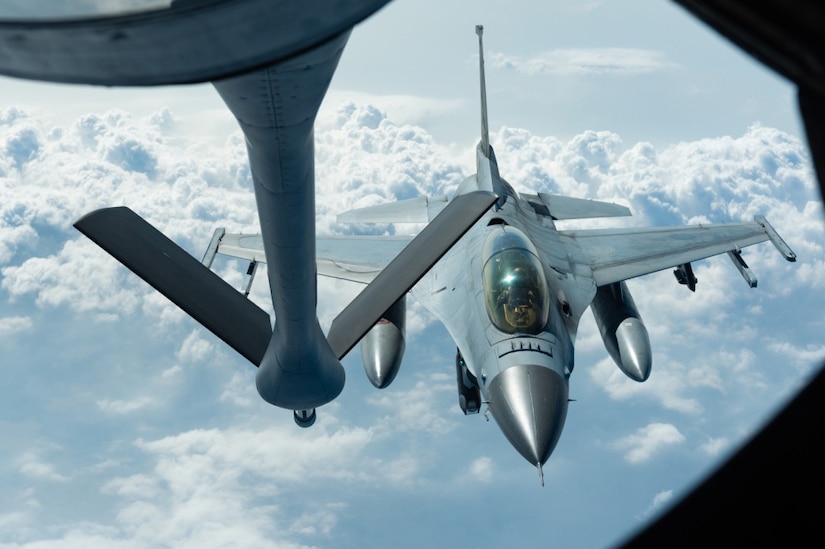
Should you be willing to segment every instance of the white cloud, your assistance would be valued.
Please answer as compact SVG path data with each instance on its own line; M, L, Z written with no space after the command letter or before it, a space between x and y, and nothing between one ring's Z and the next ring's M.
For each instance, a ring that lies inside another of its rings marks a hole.
M446 115L462 106L465 101L408 95L378 95L355 90L345 90L335 89L329 91L318 116L317 123L322 126L335 123L336 113L341 106L346 104L371 105L386 113L393 122L399 125L418 125L432 118Z
M31 318L15 316L16 317L0 317L0 336L9 335L19 332L30 330L33 324Z
M800 365L806 365L815 362L821 362L825 357L825 346L813 344L809 344L801 348L794 345L788 342L773 342L768 345L769 349L791 359L796 363Z
M80 312L107 312L115 314L129 314L134 311L140 297L135 281L128 277L121 267L104 256L100 249L90 242L79 240L69 240L58 253L45 258L37 257L25 260L21 265L5 267L0 272L3 276L2 286L13 299L29 294L36 294L36 303L42 307L55 307L67 305Z
M570 48L545 51L530 57L523 57L494 52L484 57L491 66L496 68L513 69L529 75L544 74L567 74L587 76L602 75L633 75L646 74L672 68L676 65L668 61L664 52L634 48L602 48L574 49Z
M381 418L376 426L377 432L424 431L445 435L455 428L456 424L451 419L454 415L438 408L436 404L438 393L451 393L455 390L454 381L439 374L433 374L424 379L420 378L410 390L405 391L395 390L391 392L382 391L375 396L369 398L370 404L384 411L385 415Z
M104 412L114 414L128 414L143 410L157 405L157 399L147 396L143 396L128 400L97 400L97 406Z
M662 407L688 414L699 414L702 410L702 406L696 398L686 396L685 392L689 387L684 384L687 370L683 364L669 362L661 367L655 367L655 372L645 383L639 383L630 379L621 372L611 358L604 358L589 370L589 374L596 384L604 389L611 398L619 400L637 399L641 397L645 397L657 400Z
M89 522L51 528L46 535L28 530L32 515L21 513L0 515L0 522L22 534L18 539L40 540L37 546L82 547L308 547L295 539L327 539L337 528L338 516L348 508L345 503L333 501L311 507L293 506L297 500L293 496L281 497L282 492L290 493L311 479L326 487L332 478L345 483L388 479L375 476L375 463L362 452L371 439L367 431L346 429L304 431L287 424L258 431L246 429L196 430L153 441L138 442L137 447L155 462L154 469L148 472L111 479L101 487L103 493L116 498L116 521L111 525ZM64 482L69 480L31 452L21 458L20 472L37 479Z
M650 506L641 513L637 518L640 520L646 519L663 508L665 506L673 499L673 490L664 490L656 494L653 499Z
M7 227L0 224L0 264L10 261L19 248L29 248L36 244L38 236L35 230L31 227L27 225Z
M476 459L471 462L469 468L469 474L472 479L486 483L490 482L494 474L494 464L491 458L485 456Z
M18 468L19 472L26 476L34 479L43 481L64 483L69 481L69 477L58 472L54 465L43 459L38 452L31 451L23 454L18 460Z
M212 355L215 351L215 346L212 342L205 340L203 330L198 329L192 331L183 342L177 354L178 359L183 362L196 364L201 363Z
M221 402L231 402L238 407L247 408L252 406L258 402L259 396L255 388L254 381L254 376L247 372L234 372L230 380L226 385L220 397Z
M316 131L316 150L317 224L321 232L339 232L343 229L350 230L349 226L341 227L335 223L335 215L349 209L381 201L397 200L422 195L442 195L457 186L463 178L459 165L447 158L445 149L437 145L426 131L417 126L399 125L388 119L384 112L372 105L360 105L350 102L339 105L334 115L320 121ZM402 225L394 230L405 230Z
M707 455L713 457L719 456L719 455L730 447L730 441L725 437L721 437L719 438L710 438L700 445L700 450Z
M321 534L324 536L330 536L338 523L337 514L346 509L346 504L342 503L332 503L325 505L321 508L303 514L290 524L290 530L301 535L314 535Z
M648 461L668 447L684 442L685 438L674 425L663 423L652 423L639 429L635 433L622 437L613 443L614 448L625 451L625 460L632 464L640 464Z

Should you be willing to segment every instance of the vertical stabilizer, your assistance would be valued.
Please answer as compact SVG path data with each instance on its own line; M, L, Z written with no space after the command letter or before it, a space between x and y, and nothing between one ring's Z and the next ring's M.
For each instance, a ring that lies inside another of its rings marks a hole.
M484 68L483 45L483 25L476 25L475 29L478 36L479 44L479 58L480 80L481 110L481 138L480 147L482 154L489 159L489 143L487 111L485 75Z
M481 138L476 151L476 182L478 190L493 192L500 197L495 206L497 210L502 207L507 198L509 186L501 180L494 152L489 140L485 76L483 50L483 25L476 25L475 29L479 40L480 95L481 99Z

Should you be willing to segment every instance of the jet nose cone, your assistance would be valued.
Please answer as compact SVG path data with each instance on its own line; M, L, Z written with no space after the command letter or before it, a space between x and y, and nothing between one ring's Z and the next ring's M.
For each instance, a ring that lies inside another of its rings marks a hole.
M488 393L490 411L505 436L521 455L533 465L543 465L551 454L560 436L566 416L568 401L568 389L566 381L554 371L545 367L534 365L523 365L508 368L491 380Z

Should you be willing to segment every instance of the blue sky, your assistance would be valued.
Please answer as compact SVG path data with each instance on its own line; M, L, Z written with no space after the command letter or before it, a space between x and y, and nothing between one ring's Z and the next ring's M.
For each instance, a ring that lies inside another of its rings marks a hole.
M822 359L823 216L790 87L667 2L550 2L540 8L528 3L396 1L354 31L317 124L318 232L341 232L334 215L351 207L409 195L449 193L472 169L472 151L479 136L475 23L484 23L491 132L503 176L518 189L618 201L631 207L634 225L745 221L764 213L799 255L797 264L786 263L768 243L744 251L760 285L750 290L726 257L694 264L700 286L693 295L665 272L628 283L650 332L654 355L653 374L643 385L625 379L605 353L589 311L581 322L566 430L545 469L547 487L540 488L535 471L482 416L464 417L456 404L453 344L435 320L411 301L407 355L392 387L378 392L365 380L357 351L346 359L347 385L338 400L321 410L314 429L298 430L288 412L266 405L255 392L253 368L71 228L72 221L91 209L125 203L199 257L216 226L254 232L256 217L242 138L210 86L115 90L0 80L0 363L5 381L0 388L0 547L322 547L517 546L536 542L564 547L606 547L618 542L676 499L743 441L799 387ZM322 280L318 315L326 326L359 288ZM224 259L214 266L227 280L239 285L243 266ZM265 307L268 299L265 277L258 278L251 297Z

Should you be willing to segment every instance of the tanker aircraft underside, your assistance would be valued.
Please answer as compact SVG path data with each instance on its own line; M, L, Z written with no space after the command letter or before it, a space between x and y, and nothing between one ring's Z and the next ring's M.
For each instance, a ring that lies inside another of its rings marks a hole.
M340 222L428 222L418 236L315 236L313 122L348 36L348 31L283 62L213 83L245 133L262 231L260 235L228 234L218 229L201 263L196 260L125 207L92 211L75 226L260 368L255 381L260 395L273 405L292 410L299 426L310 427L316 420L316 409L334 399L345 386L341 360L359 340L367 378L380 390L389 386L398 372L405 346L406 294L411 294L443 323L457 345L455 365L459 405L464 414L477 414L485 405L508 440L540 472L557 444L567 415L569 378L574 367L574 343L581 314L590 306L609 355L629 378L643 383L651 373L652 355L648 334L624 280L674 267L677 280L695 291L691 262L726 252L751 288L757 281L742 258L740 249L769 239L789 262L796 257L763 216L756 216L754 222L695 226L557 231L554 221L631 215L625 206L543 193L519 194L500 175L488 134L482 37L484 28L478 26L481 96L481 139L476 151L476 171L457 188L452 199L423 197L346 212L338 217ZM367 285L337 318L325 336L316 316L316 274ZM244 290L238 292L209 270L216 252L251 261ZM267 313L246 298L257 264L266 261L275 317L274 327Z

